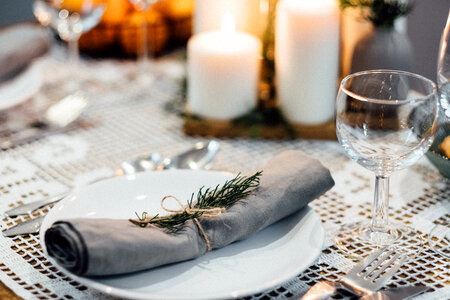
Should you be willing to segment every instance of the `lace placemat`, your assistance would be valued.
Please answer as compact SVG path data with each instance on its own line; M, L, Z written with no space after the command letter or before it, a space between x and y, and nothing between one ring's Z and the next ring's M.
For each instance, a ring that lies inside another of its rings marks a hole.
M93 83L85 85L86 92L91 96L90 107L83 117L84 126L75 127L63 134L52 135L0 153L0 211L4 211L11 207L65 191L99 178L112 175L121 162L145 153L157 151L168 157L191 147L194 143L206 139L184 136L182 132L183 119L166 107L179 103L182 96L181 84L185 73L180 52L157 60L153 65L154 78L151 84L134 79L135 65L133 61L98 60L83 61L84 79ZM337 185L326 194L313 202L312 206L321 218L328 235L322 253L314 264L302 273L281 285L246 298L251 299L274 299L295 298L306 292L312 284L321 280L338 280L356 263L345 256L331 243L329 234L347 220L367 219L370 215L371 203L373 195L373 174L348 159L337 142L304 140L278 141L238 139L222 139L220 152L213 164L211 169L235 172L243 172L255 169L280 152L290 149L300 149L318 159L331 170ZM21 297L28 299L111 299L111 297L84 286L63 274L46 259L40 246L38 237L34 235L12 238L0 237L0 280ZM391 219L407 223L425 236L435 224L450 225L450 182L444 178L424 158L416 165L393 175L391 181ZM389 286L424 284L431 288L428 292L417 297L417 299L448 299L450 295L450 281L449 260L426 247L413 261L409 261L389 282ZM63 95L59 83L70 75L61 56L53 54L37 62L45 75L45 84L39 94L20 108L18 113L32 114L43 110ZM45 207L32 215L13 218L3 217L0 222L1 231L21 221L45 214L49 208ZM352 297L348 294L338 294L335 299Z

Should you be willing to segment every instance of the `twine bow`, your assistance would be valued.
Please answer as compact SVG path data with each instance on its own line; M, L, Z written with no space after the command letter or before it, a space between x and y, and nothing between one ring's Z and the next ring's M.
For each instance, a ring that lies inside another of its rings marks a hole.
M161 207L166 211L172 213L174 215L185 212L189 214L189 215L193 215L200 212L202 217L211 218L215 218L219 216L221 214L227 210L223 207L215 207L203 209L201 208L192 208L188 206L190 205L183 205L181 201L176 197L172 195L168 195L164 197L163 197L161 201ZM168 208L164 206L164 202L170 198L175 199L181 208L177 210L173 210Z
M215 218L219 216L226 211L225 207L199 208L194 208L187 205L183 205L181 201L176 197L172 195L168 195L163 197L161 201L161 206L163 210L170 213L169 215L165 215L164 218L168 218L184 213L186 213L191 216L197 214L200 216L207 218ZM141 219L138 215L138 220L129 220L132 222L140 226L145 226L151 222L159 219L158 217L150 216L144 213ZM192 218L195 223L199 229L202 236L206 243L207 251L211 251L211 244L209 239L205 231L196 217ZM178 209L170 209L165 206L165 201L170 198L174 199L179 204L180 208Z
M173 215L179 214L185 212L190 215L194 215L195 214L200 213L202 217L211 218L215 218L222 214L226 209L223 207L216 207L203 209L201 208L192 208L188 205L183 205L180 200L176 197L172 195L168 195L163 197L161 201L161 206L165 211L169 212ZM210 241L206 233L197 218L193 218L193 220L199 229L206 243L207 251L211 251L211 246ZM181 208L175 211L164 206L165 201L170 198L175 199Z

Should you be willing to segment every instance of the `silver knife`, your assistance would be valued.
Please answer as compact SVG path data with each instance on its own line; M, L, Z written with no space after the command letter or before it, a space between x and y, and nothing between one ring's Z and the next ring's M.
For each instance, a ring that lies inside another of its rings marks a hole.
M26 221L18 224L8 229L3 232L3 236L8 237L19 235L27 234L31 234L38 233L43 220L44 220L45 216L41 216L41 217L36 218L29 221Z
M9 210L4 213L7 216L12 218L23 214L29 214L37 209L49 204L56 202L61 200L69 194L69 192L67 192L55 196L49 197L39 201L35 201L28 204L18 206Z
M416 286L408 286L396 288L393 288L366 295L360 298L360 300L402 300L407 299L413 296L415 296L427 290L429 288L420 284Z

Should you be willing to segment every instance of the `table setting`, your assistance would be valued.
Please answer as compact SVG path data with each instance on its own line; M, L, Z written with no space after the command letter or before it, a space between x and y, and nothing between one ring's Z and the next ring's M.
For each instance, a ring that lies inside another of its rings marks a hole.
M367 66L357 50L347 71L342 67L343 15L352 9L373 25L374 35L381 27L394 28L415 7L401 1L269 0L36 0L31 4L36 21L0 28L0 231L0 299L221 299L448 299L450 295L450 209L449 144L450 12L442 36L439 53L432 54L439 60L435 78L426 78L383 57ZM368 3L379 5L372 15L365 15Z

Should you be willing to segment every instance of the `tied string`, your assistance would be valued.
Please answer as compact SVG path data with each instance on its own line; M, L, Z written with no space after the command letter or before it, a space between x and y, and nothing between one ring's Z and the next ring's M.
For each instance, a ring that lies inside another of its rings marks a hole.
M201 209L203 208L192 208L188 206L190 205L183 205L180 200L176 197L171 195L166 195L168 196L163 197L161 201L161 206L165 211L173 213L172 215L180 214L181 213L185 212L189 214L189 215L193 215L200 212L202 217L213 218L217 217L226 210L224 207L216 207ZM169 209L164 206L164 202L170 198L175 199L180 206L180 209L176 210Z
M183 205L180 200L176 197L171 195L166 195L161 201L161 206L165 211L170 212L176 215L185 212L190 215L194 215L200 213L202 217L211 218L216 218L225 211L225 207L216 207L203 209L201 208L192 208L187 205ZM207 247L207 251L211 251L211 246L210 241L206 233L197 218L193 218L193 220L199 229L206 243ZM170 198L175 199L180 206L180 209L176 210L169 209L164 206L165 201Z
M176 197L172 195L168 195L163 197L161 201L161 207L167 212L172 213L163 217L164 218L168 218L179 215L185 213L190 216L199 215L197 217L193 217L192 219L199 229L202 236L206 243L207 251L211 251L211 244L209 239L204 229L200 223L198 217L213 218L219 217L222 213L226 211L226 208L222 207L202 208L194 208L187 205L183 205L181 201ZM153 221L161 220L163 218L148 216L144 213L143 218L139 218L139 220L129 220L138 225L144 225L144 226ZM165 206L165 201L171 198L174 199L180 207L179 209L170 209Z

